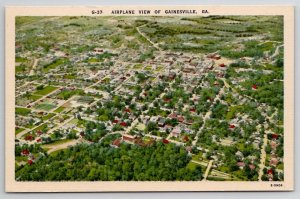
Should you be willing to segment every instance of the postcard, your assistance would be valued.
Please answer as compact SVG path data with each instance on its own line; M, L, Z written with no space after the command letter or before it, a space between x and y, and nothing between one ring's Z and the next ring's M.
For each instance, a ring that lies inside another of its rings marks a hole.
M197 6L46 6L42 7L6 6L6 57L5 80L6 168L6 192L112 192L143 191L292 191L294 187L294 8L289 6Z

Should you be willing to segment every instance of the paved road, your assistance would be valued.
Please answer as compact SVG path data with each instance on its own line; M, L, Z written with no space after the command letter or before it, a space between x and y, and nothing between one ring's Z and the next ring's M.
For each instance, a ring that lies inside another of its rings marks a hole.
M35 74L35 70L38 63L39 59L34 59L34 62L31 70L29 74L30 75L34 75Z
M265 133L263 140L263 144L261 148L261 155L259 167L259 174L258 178L260 182L261 180L261 178L263 174L263 169L265 166L266 153L265 148L267 145L267 133Z
M206 181L208 175L212 166L213 160L210 160L207 167L206 171L204 175L203 181Z
M136 27L136 29L141 36L143 37L149 42L153 45L153 48L154 46L157 50L162 51L162 50L159 46L159 45L150 40L143 32L141 32L139 28L143 26L145 25L143 25L139 27Z
M44 147L49 148L51 148L46 152L49 154L55 151L67 148L67 147L77 145L75 144L80 143L83 141L79 139L75 139L77 140L71 140L67 142L60 144L54 145L56 144L50 145L52 144L48 145L51 147L47 147L47 145L43 145Z

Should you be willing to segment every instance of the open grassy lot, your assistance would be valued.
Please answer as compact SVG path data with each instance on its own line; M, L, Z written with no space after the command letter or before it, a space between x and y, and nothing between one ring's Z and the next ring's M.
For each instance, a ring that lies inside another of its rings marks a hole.
M46 72L47 72L52 69L54 69L58 66L64 64L69 60L66 59L59 59L55 60L49 64L48 64L43 67L43 71Z
M58 145L71 141L71 139L61 139L63 140L58 140L48 144L43 145L43 147L48 148L52 148L54 146Z
M66 108L62 106L60 107L55 110L54 111L54 112L59 113L61 112Z
M47 115L42 117L43 120L47 120L51 118L57 114L51 113L47 114Z
M48 111L56 107L55 105L46 103L42 103L35 106L36 109L40 109L43 110Z
M17 107L16 109L15 107L15 113L19 115L26 116L30 113L31 113L31 110L30 109Z
M32 94L28 96L28 99L30 99L34 101L35 101L41 98L43 96L39 95L32 95Z
M47 86L42 89L35 92L34 94L39 95L46 95L57 89L57 87L51 86Z
M33 132L36 133L34 132L40 131L44 132L44 133L48 131L48 124L46 123L44 123L32 130L32 132Z
M59 95L58 93L56 97L59 99L67 100L68 99L74 95L80 95L84 94L84 91L82 90L76 89L78 90L64 90L59 93Z
M77 101L79 103L89 104L93 102L94 100L94 98L89 96L82 96L78 98Z
M25 130L24 128L16 127L15 130L15 135L19 134L20 133Z

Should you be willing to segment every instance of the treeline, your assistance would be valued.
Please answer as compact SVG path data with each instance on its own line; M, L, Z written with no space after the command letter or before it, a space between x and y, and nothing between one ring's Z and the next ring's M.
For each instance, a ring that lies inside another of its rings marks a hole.
M101 144L84 145L80 145L57 152L52 155L43 157L38 161L31 165L22 166L16 168L16 180L21 181L173 181L177 180L184 181L192 181L201 180L202 176L201 166L194 169L186 168L191 158L184 148L171 144L164 144L160 142L148 147L142 147L135 145L123 144L118 148L113 148L109 146Z

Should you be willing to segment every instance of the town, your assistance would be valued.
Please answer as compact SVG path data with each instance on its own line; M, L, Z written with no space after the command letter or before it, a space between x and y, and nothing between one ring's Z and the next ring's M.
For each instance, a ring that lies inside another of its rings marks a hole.
M197 179L191 178L182 180L223 181L284 181L283 164L283 145L284 141L283 124L283 24L281 17L254 16L244 17L235 16L221 17L216 16L206 17L124 17L18 17L16 21L15 142L16 180L35 180L32 168L40 166L45 162L74 153L84 147L103 147L107 152L128 149L128 153L132 150L150 150L145 148L174 147L180 149L185 159L184 164L176 161L185 172L197 173ZM153 178L144 176L132 177L116 174L112 177L97 178L94 169L89 169L87 174L89 180L101 179L124 180L147 180ZM126 163L125 156L121 156L124 165ZM159 180L174 178L163 177Z

